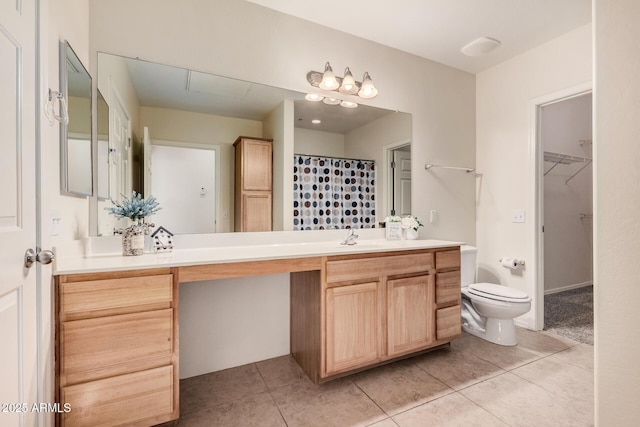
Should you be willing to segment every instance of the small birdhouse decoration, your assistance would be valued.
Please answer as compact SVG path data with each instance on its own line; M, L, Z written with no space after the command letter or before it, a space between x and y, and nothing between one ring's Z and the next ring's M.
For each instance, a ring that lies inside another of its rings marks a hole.
M160 226L150 235L153 239L155 252L168 252L172 251L173 247L173 234L162 226Z

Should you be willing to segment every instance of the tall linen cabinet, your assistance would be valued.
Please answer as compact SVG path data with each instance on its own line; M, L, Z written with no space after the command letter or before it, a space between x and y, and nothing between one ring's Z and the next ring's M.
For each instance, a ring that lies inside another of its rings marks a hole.
M268 139L245 137L240 137L234 142L235 154L235 176L234 231L239 232L245 231L252 232L272 230L272 140Z

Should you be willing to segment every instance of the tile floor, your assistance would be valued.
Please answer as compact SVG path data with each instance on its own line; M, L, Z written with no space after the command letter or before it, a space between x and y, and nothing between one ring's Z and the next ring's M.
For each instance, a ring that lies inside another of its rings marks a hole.
M593 347L547 332L534 332L518 328L519 345L515 347L501 347L466 334L449 347L319 385L314 385L291 358L286 356L187 379L181 381L181 418L174 426L289 426L374 426L378 427L405 426L593 426Z

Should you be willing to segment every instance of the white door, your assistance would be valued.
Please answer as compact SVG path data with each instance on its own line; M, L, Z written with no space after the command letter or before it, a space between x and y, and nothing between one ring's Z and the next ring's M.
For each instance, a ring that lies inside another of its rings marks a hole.
M131 182L130 159L131 137L129 122L129 115L125 107L121 101L116 89L112 89L110 116L110 151L112 155L109 169L110 191L109 197L113 200L122 200L122 196L131 197Z
M152 149L152 174L151 185L153 189L153 195L158 201L162 209L154 215L153 222L166 228L174 234L207 233L216 233L215 215L216 189L215 176L216 150L208 148L195 148L183 146L173 146L153 144Z
M410 150L404 149L393 150L393 183L394 205L395 215L404 216L411 214L411 154Z
M36 65L36 0L15 1L3 0L0 4L0 231L0 336L1 346L0 354L0 426L35 426L36 413L31 411L31 406L37 400L37 349L36 270L24 268L24 255L26 250L36 245L36 184L35 169Z

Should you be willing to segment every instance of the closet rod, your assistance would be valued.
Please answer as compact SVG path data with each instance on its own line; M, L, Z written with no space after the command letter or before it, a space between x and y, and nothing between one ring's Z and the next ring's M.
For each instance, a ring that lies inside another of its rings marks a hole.
M467 173L474 172L475 168L456 167L454 166L447 166L432 164L425 164L425 170L428 170L433 167L446 169L459 170L463 170Z

